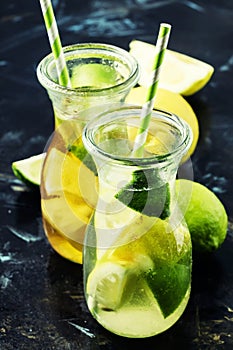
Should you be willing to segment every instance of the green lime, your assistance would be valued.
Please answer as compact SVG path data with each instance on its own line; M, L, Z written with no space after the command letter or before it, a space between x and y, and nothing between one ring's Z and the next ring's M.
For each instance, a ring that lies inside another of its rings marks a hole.
M29 185L35 185L39 186L41 182L41 175L43 164L44 159L47 153L42 153L28 158L16 161L12 163L12 169L15 176L25 183ZM97 175L97 171L94 163L91 157L88 153L84 147L80 137L76 142L71 145L68 145L68 152L72 153L77 158L83 162L95 175ZM60 167L65 158L66 155L54 148L53 157L60 159L58 162L53 160L54 165L56 162L56 169L58 169L58 163ZM76 165L76 160L73 156L70 163L73 162L73 169ZM70 167L71 172L72 167Z
M115 197L130 208L141 213L145 215L154 217L158 217L162 219L166 219L170 213L170 190L168 184L161 184L161 186L155 188L154 184L160 181L159 176L156 169L149 169L147 170L137 170L132 173L132 180L117 193ZM155 181L157 177L158 181Z
M17 177L22 181L29 185L40 185L41 172L43 163L46 153L42 153L25 159L16 161L12 163L12 168L13 172L15 175Z
M162 261L173 264L183 259L190 250L190 236L187 228L182 225L176 225L172 226L172 224L158 218L154 218L146 216L140 216L139 218L130 224L130 226L126 227L118 237L114 244L114 247L108 249L107 253L106 253L107 259L113 259L117 261L130 262L134 261L138 264L140 259L140 265L148 266L147 259L142 259L142 256L150 258L153 262ZM103 259L106 258L104 255Z
M150 271L146 274L146 279L149 286L159 305L164 317L165 318L171 315L178 307L184 298L189 289L190 280L191 276L191 264L172 264L161 262L157 263L156 270Z
M191 235L193 245L193 249L199 252L210 252L218 249L225 239L227 232L228 219L226 211L223 205L217 196L210 190L202 184L188 180L181 179L176 181L176 191L180 208L183 213Z
M123 261L115 256L111 259L101 259L95 266L88 277L86 291L89 296L97 303L99 308L110 311L116 311L121 306L123 302L125 303L128 296L128 292L134 290L136 285L138 285L140 273L153 269L153 261L147 256L138 254L136 259L134 260Z
M101 260L101 264L106 264L108 260L115 264L119 264L126 269L125 274L119 273L118 276L128 276L128 280L135 284L134 279L129 279L130 273L143 278L150 288L165 318L172 314L180 304L188 290L190 281L191 253L190 255L191 246L190 237L187 228L181 225L173 227L164 220L153 218L154 223L150 217L142 216L140 224L131 225L128 229L122 232L122 237L119 237L117 247L109 248ZM127 244L121 245L123 238L128 236L129 240ZM146 231L143 235L139 231ZM103 287L102 281L99 285ZM109 271L111 266L109 264ZM110 278L115 281L116 279Z
M100 308L107 310L116 310L120 306L125 286L128 279L129 269L116 263L110 262L98 263L92 271L88 278L87 283L86 291L89 296L93 298Z
M116 85L118 74L115 68L108 65L101 64L95 63L90 64L85 64L76 66L73 70L71 80L72 86L75 88L82 87L101 88L110 87Z
M154 268L146 270L145 278L154 296L157 301L162 313L165 318L171 315L178 307L187 293L190 284L191 268L191 255L190 251L191 245L188 230L181 225L176 228L173 228L163 220L158 220L144 236L138 240L137 244L145 249L145 251L154 263Z

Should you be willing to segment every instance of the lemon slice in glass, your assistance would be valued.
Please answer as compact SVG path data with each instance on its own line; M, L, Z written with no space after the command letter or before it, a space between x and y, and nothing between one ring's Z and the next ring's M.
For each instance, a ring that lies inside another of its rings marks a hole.
M187 96L195 93L204 87L210 79L215 69L211 65L190 56L170 50L166 50L160 75L159 87ZM154 45L138 40L134 40L129 43L130 52L138 61L141 71L141 76L139 80L139 85L147 87L151 85L151 72L153 68L154 58L156 54L156 48Z

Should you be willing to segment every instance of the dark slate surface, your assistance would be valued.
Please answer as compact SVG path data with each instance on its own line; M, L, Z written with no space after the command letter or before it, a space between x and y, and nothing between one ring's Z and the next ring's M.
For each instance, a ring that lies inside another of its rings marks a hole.
M200 139L195 153L192 158L195 180L204 184L216 193L225 205L229 216L229 227L226 241L218 251L207 257L194 256L192 292L188 307L178 322L163 334L152 338L137 340L121 338L106 331L89 315L83 296L82 267L64 260L53 251L45 239L41 219L39 191L29 190L12 175L11 162L43 151L46 142L53 130L53 122L51 106L46 93L37 81L35 70L40 59L50 51L38 1L24 0L8 0L0 4L0 172L0 350L68 349L115 350L133 349L137 345L142 349L233 349L233 188L232 184L233 154L232 82L233 60L233 0L192 1L108 0L57 0L53 2L64 46L75 42L98 41L111 43L126 49L133 38L154 43L160 21L169 22L174 26L168 48L199 58L215 66L215 73L209 84L198 93L187 99L198 116L200 127Z

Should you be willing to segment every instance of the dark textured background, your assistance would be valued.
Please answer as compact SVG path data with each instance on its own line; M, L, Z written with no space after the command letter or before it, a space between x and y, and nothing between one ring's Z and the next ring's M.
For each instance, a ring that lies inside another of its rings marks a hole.
M99 349L104 350L133 349L136 345L145 349L233 349L233 191L232 180L233 158L232 76L233 66L233 0L192 1L108 0L61 0L53 1L63 45L79 42L95 41L112 43L126 49L133 38L154 43L160 22L170 22L173 27L169 48L206 61L215 67L215 72L209 84L198 93L187 99L196 113L200 123L200 140L192 160L195 180L204 184L216 193L226 207L229 217L228 237L220 250L208 257L194 256L192 292L188 307L179 321L165 333L148 339L135 340L118 337L105 330L90 316L83 297L82 280L82 267L66 261L53 252L45 239L41 221L39 191L30 191L12 175L11 162L43 151L45 144L53 129L53 119L51 105L46 93L37 80L35 70L39 61L50 49L38 1L24 0L8 0L0 3L0 219L0 346L1 350Z

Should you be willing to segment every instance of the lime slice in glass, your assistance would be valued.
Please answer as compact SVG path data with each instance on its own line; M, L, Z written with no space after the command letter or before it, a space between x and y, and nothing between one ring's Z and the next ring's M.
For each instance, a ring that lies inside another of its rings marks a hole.
M107 310L116 310L120 306L126 282L127 282L129 269L116 263L110 262L104 262L102 263L98 263L89 276L87 281L86 292L91 299L101 308Z
M134 171L132 175L132 180L115 195L115 199L116 198L130 208L143 214L149 216L158 217L162 219L166 219L170 213L170 190L168 184L161 184L161 187L154 188L154 183L156 183L156 170L152 169L146 170L148 171L138 170Z
M164 262L160 264L157 262L156 267L153 271L149 271L146 275L146 280L154 296L158 303L162 313L165 318L171 315L178 307L184 298L189 288L191 271L190 265L176 264L169 264Z
M100 88L110 87L116 85L117 80L118 78L118 74L115 68L111 66L97 63L91 63L89 64L84 64L76 66L73 70L71 80L72 86L75 88L81 87Z

